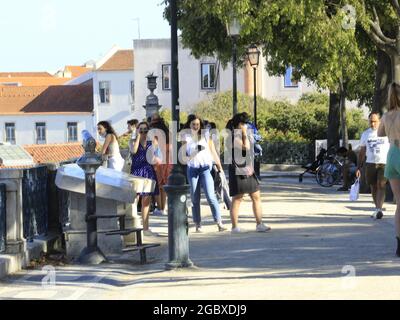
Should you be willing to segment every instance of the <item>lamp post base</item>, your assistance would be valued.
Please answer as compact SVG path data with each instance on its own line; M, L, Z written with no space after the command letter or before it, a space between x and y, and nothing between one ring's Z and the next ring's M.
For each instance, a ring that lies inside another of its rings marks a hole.
M78 262L82 264L95 265L97 265L107 261L107 257L103 254L99 248L91 248L85 247L82 251L78 259Z
M174 270L182 268L193 268L194 266L193 262L190 259L184 262L180 261L172 261L165 264L165 269L168 270Z

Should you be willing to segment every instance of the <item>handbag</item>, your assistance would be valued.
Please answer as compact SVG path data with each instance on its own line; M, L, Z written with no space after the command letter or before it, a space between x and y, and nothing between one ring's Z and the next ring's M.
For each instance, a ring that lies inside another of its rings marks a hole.
M359 197L360 183L359 178L357 178L355 182L351 187L350 192L350 201L357 201Z

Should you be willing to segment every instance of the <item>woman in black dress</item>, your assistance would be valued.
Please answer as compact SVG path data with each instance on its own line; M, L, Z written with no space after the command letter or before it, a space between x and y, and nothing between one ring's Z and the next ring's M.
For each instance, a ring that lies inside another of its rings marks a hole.
M249 120L249 116L245 113L236 114L228 123L226 128L232 130L232 152L231 163L229 166L229 183L230 195L232 198L231 216L232 226L232 233L238 233L242 232L238 225L238 217L240 205L245 194L249 194L253 205L253 212L257 223L256 230L258 232L266 232L272 229L265 225L262 220L262 205L261 200L260 185L254 171L253 160L252 143L251 145L246 124Z

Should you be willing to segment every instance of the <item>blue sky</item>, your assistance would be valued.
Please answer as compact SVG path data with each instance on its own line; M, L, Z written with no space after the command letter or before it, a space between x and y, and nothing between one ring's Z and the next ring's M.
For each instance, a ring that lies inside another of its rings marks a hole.
M106 53L115 44L123 48L132 48L132 40L138 38L138 22L136 18L140 18L140 33L141 39L150 38L169 38L170 34L169 26L162 16L164 6L160 5L163 0L14 0L12 1L3 1L0 13L1 46L0 53L0 72L25 71L47 71L54 72L60 69L65 65L80 65L91 59L96 60Z

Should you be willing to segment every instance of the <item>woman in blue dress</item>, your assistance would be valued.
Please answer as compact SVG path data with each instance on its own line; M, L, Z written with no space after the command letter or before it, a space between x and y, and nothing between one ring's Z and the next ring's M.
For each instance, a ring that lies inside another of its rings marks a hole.
M138 135L136 139L132 139L130 145L130 149L132 156L132 161L131 174L135 176L151 179L156 181L156 185L154 192L137 194L143 198L141 198L142 202L142 210L141 210L143 222L144 235L152 235L152 233L149 229L149 212L152 196L158 195L159 191L156 174L152 164L154 153L152 141L148 141L148 136L149 126L147 122L141 122L138 127ZM150 154L151 159L147 159L147 154Z

